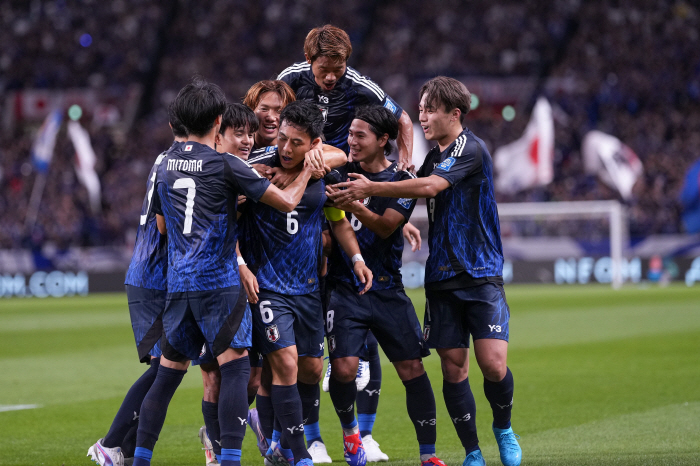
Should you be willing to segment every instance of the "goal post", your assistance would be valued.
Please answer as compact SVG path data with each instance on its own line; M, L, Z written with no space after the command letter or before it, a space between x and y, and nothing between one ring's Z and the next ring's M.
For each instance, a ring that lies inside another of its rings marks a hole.
M589 219L596 218L609 220L610 251L612 266L612 287L618 289L623 285L622 262L625 252L629 244L629 224L626 206L615 200L606 201L577 201L543 202L505 203L498 204L498 211L500 220L552 220L575 219ZM418 204L413 216L418 219L427 219L427 211L425 205Z

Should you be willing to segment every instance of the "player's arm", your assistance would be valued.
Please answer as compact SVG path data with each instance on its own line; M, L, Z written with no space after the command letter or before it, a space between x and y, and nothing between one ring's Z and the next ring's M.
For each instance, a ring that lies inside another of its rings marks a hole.
M377 196L397 198L432 198L441 192L450 187L450 181L437 175L431 175L427 177L393 182L372 182L362 175L354 173L347 174L355 180L339 183L333 186L336 188L346 188L346 189L327 194L335 203L342 204L372 196Z
M239 269L240 277L250 303L253 304L257 303L258 299L259 287L256 277L248 267L240 252L239 243L238 241L236 244L236 252Z
M373 274L370 269L366 266L363 258L354 232L347 218L344 217L339 220L329 220L330 225L334 235L343 251L351 258L353 265L353 271L360 281L365 285L364 289L360 292L361 295L368 291L372 285Z
M333 169L347 164L347 154L342 150L330 145L323 144L320 149L312 149L309 154L315 163L312 179L319 179L329 172ZM297 173L292 173L279 167L271 167L257 164L252 166L265 176L276 186L281 189L286 188L289 184L295 180L298 175Z
M412 159L413 143L413 124L409 115L404 110L398 120L399 126L399 131L396 141L399 153L399 170L409 170L413 171Z
M156 217L157 227L161 235L166 235L167 233L167 229L165 220L164 216L160 215L161 214L156 214Z
M274 184L270 184L260 199L260 201L274 208L283 212L290 212L294 210L302 198L308 182L313 172L312 166L305 164L298 177L288 186L284 190L277 188Z
M411 246L411 251L414 252L421 249L422 241L420 230L416 227L410 222L406 222L403 229L403 234L404 238L408 241Z
M366 207L359 201L353 201L342 204L336 204L333 206L344 211L353 213L358 220L366 227L383 239L387 238L399 227L405 222L405 218L402 214L391 208L387 208L382 216L373 212ZM327 186L327 193L330 193L337 189L332 186Z

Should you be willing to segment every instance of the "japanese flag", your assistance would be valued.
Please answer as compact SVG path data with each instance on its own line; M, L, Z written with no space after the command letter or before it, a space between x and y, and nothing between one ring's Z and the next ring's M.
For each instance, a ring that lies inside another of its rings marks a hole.
M497 149L494 154L494 164L497 175L495 182L495 190L504 193L514 193L531 187L550 184L553 177L554 125L551 106L545 98L539 97L534 107L531 118L522 137L515 141Z

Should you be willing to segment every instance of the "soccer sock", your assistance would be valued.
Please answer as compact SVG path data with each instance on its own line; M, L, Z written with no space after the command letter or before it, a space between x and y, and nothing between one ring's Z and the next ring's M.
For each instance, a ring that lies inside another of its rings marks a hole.
M250 409L250 407L256 399L256 395L254 394L250 395L248 395L248 406Z
M370 380L366 387L356 395L357 400L356 402L357 406L358 420L362 437L371 434L378 406L381 385L382 375L381 363L378 350L378 344L373 337L367 344L370 375Z
M468 378L463 381L458 383L451 383L443 380L443 393L447 409L458 435L467 455L473 451L478 449L478 440L475 421L476 407L473 394L470 388L469 380Z
M131 386L124 399L102 444L107 448L122 447L125 438L131 427L138 425L139 412L144 399L156 378L157 377L160 358L152 358L150 366L135 383Z
M133 458L136 446L136 439L138 424L134 424L129 430L123 440L121 447L124 457L125 458Z
M269 396L256 395L256 403L261 429L269 445L272 441L272 437L274 422L274 412L271 400Z
M422 449L421 455L423 450L429 451L431 447L434 454L436 439L436 406L433 391L427 373L421 375L408 381L403 381L406 391L406 403L409 416L414 425L418 442Z
M296 384L287 386L273 384L271 388L271 396L276 418L278 419L283 431L283 437L287 442L292 451L295 463L299 462L303 459L311 459L304 442L302 408L300 399L298 389Z
M354 413L354 404L357 393L356 385L354 380L346 383L339 382L331 375L329 382L329 390L331 399L342 426L347 430L353 423L356 425Z
M135 449L133 466L150 466L150 460L151 462L153 452L149 449L141 447L138 447Z
M148 450L152 452L157 441L164 422L169 404L174 394L187 371L164 367L160 364L156 379L145 397L141 407L140 414L135 456L145 460L146 455L143 450Z
M484 378L484 393L492 408L494 420L493 426L500 429L508 429L511 425L510 421L511 417L513 399L514 385L513 375L508 367L505 377L499 382L491 382Z
M219 457L221 454L221 434L219 422L219 407L218 403L209 402L202 400L202 411L207 434L212 444L214 453Z
M320 433L319 420L320 398L320 388L318 383L314 384L306 384L298 381L297 385L302 405L302 410L304 422L304 433L308 446L315 441L322 441Z
M247 388L250 372L249 358L245 356L226 363L220 366L221 376L221 386L219 398L219 421L221 433L221 466L240 466L240 452L246 428L248 408L247 401Z

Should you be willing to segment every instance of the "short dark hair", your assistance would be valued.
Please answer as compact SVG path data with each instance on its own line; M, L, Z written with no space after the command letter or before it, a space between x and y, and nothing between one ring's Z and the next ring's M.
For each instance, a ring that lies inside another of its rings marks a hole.
M460 122L463 122L464 117L471 108L471 94L463 83L453 78L442 76L437 76L424 84L421 88L419 94L419 100L422 100L424 95L426 95L426 106L437 108L442 104L448 113L456 108L461 111Z
M280 127L285 121L299 130L307 133L312 141L317 138L322 136L325 122L321 110L312 102L304 100L300 100L290 103L283 109L280 115Z
M352 52L352 47L350 39L348 35L344 30L329 24L312 29L307 35L304 45L304 52L312 64L319 56L325 56L338 61L347 62Z
M362 106L357 108L354 118L364 121L368 124L371 131L375 134L378 139L387 134L389 141L393 141L398 137L399 127L398 121L394 114L388 109L379 105L373 105L369 106ZM392 150L392 146L388 142L384 147L385 156L391 154Z
M257 132L259 125L258 119L254 112L248 107L240 103L228 103L226 109L223 114L222 121L219 132L223 135L228 128L232 128L235 130L239 128L244 128L248 127L248 130L251 134Z
M177 116L174 111L174 102L170 102L172 103L168 107L168 113L169 121L174 137L186 138L188 135L187 129L185 127L181 122Z
M224 93L219 86L197 77L193 79L193 81L181 89L173 102L174 113L187 130L188 133L198 137L203 137L212 129L218 116L223 114L226 108L226 101Z

